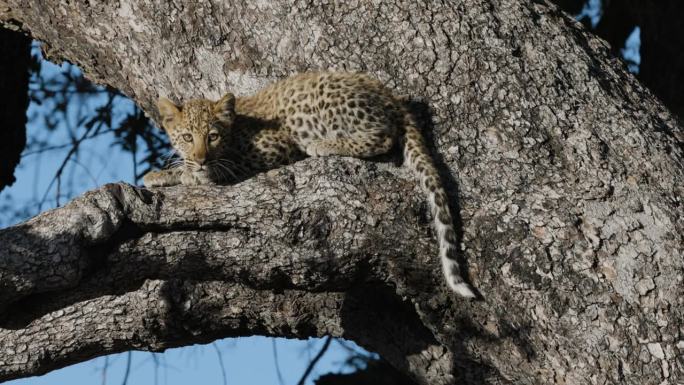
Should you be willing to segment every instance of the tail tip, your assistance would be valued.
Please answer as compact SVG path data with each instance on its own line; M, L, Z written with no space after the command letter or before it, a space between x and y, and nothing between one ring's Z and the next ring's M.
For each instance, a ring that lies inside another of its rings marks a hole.
M466 283L464 282L457 282L459 283L454 283L450 285L452 290L462 297L467 298L475 298L477 297L472 287Z

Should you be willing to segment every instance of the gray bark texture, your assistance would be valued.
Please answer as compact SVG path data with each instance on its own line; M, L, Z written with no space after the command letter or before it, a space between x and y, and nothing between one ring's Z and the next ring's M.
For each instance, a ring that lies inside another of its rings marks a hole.
M230 336L261 334L302 338L329 334L348 338L377 353L418 384L675 384L684 382L684 204L684 133L673 116L612 57L608 46L548 2L519 0L314 2L281 0L248 2L182 1L59 2L50 0L0 0L0 18L20 26L47 44L47 54L79 64L90 78L124 91L154 117L153 104L159 94L181 100L196 97L216 98L228 89L242 95L295 72L329 68L366 71L431 108L422 117L456 212L467 274L483 299L466 302L448 291L442 279L424 198L411 176L391 161L366 161L344 158L309 159L232 186L145 190L123 184L106 185L54 210L0 232L0 380L32 375L100 355L132 349L157 350Z

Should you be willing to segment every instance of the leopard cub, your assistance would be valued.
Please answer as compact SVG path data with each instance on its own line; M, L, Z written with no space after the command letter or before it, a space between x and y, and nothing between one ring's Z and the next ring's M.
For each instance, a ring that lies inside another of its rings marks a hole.
M163 125L175 150L182 159L182 167L151 172L144 176L144 182L147 187L225 183L233 183L256 173L290 163L305 156L321 156L338 155L364 158L386 153L397 143L402 146L406 165L417 174L421 186L427 195L437 234L443 270L449 286L463 297L475 297L474 292L462 277L456 258L456 237L447 196L415 120L402 101L380 82L362 73L321 72L299 74L272 84L251 96L237 98L229 92L218 101L202 99L191 100L179 107L166 98L159 98L158 106Z

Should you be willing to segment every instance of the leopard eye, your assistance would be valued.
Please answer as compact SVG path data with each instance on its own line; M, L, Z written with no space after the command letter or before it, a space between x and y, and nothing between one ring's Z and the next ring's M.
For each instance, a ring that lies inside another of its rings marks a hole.
M190 134L185 134L181 137L187 142L192 142L193 140L193 136Z
M209 141L212 142L217 141L219 138L219 134L217 133L210 133L208 136Z

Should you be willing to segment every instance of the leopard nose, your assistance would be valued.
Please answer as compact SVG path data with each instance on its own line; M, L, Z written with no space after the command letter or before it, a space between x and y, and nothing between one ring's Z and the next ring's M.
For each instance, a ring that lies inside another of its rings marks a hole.
M206 157L202 156L204 157L196 157L195 160L197 164L201 166L205 164L206 162Z

